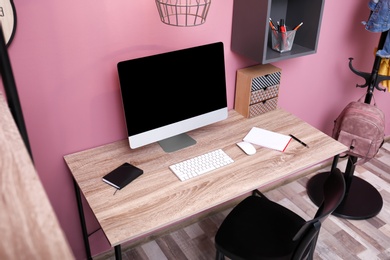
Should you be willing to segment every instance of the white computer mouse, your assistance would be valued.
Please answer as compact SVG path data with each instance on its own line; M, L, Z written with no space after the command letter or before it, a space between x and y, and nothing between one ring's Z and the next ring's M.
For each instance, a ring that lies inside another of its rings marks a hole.
M248 155L252 155L256 153L256 149L252 144L248 142L242 141L243 142L238 142L237 145L239 147Z

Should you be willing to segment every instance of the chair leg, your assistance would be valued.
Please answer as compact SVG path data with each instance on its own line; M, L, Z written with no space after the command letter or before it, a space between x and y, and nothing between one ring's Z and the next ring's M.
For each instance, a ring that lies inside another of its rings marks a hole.
M310 251L308 255L308 259L307 257L308 260L313 260L314 256L314 254L316 247L319 234L319 232L316 237L313 240L310 247L311 247Z
M216 250L216 260L225 260L225 258L223 254L218 250Z

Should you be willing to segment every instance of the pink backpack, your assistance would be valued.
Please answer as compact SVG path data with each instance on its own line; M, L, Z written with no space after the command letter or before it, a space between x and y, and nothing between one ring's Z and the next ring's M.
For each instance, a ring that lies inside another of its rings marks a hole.
M355 164L362 164L373 158L377 153L384 142L385 130L385 117L383 112L375 104L373 105L361 102L360 99L358 101L354 101L348 104L334 122L334 127L332 137L345 145L350 149L345 153L348 155L354 156L361 159Z

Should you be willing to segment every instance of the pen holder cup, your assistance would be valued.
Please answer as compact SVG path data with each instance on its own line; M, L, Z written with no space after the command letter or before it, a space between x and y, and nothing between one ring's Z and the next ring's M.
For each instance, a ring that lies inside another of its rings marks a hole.
M282 53L287 51L291 51L293 44L296 32L295 30L291 30L286 32L281 32L274 30L273 29L271 33L272 35L272 49L278 52Z

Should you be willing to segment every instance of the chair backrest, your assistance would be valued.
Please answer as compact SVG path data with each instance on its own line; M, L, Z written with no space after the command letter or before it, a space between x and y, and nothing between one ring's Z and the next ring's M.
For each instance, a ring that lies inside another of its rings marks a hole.
M343 199L346 191L346 186L344 176L338 168L334 168L330 173L323 185L323 200L316 214L314 219L316 219L323 223L327 216L331 214L339 205Z
M325 181L323 185L323 200L321 204L316 213L315 217L311 220L306 222L296 234L293 239L295 241L300 241L295 251L293 259L311 259L314 251L321 226L322 222L337 208L343 199L345 194L346 188L344 177L340 170L338 168L334 168Z
M313 256L316 245L317 240L321 226L321 222L319 221L310 221L305 224L305 233L302 235L293 255L292 260L313 259Z

